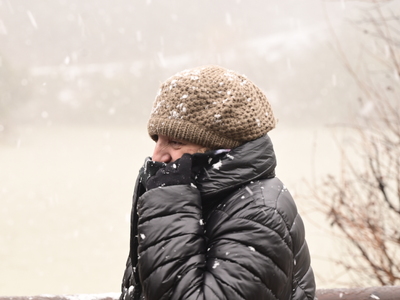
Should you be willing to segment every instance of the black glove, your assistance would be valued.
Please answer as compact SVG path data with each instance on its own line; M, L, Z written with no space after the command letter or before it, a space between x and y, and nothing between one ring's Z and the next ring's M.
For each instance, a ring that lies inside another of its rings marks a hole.
M140 171L140 182L144 185L146 185L147 180L151 177L155 175L157 171L161 169L166 167L166 163L158 162L152 160L151 157L147 157Z
M173 162L169 163L163 168L159 169L155 175L149 178L146 182L146 189L148 190L163 186L180 185L191 184L192 180L191 178L192 168L192 155L188 154L184 154L181 158Z

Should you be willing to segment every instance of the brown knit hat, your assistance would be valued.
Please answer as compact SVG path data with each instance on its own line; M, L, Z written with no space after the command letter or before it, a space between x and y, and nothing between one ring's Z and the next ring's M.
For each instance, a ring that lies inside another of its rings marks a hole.
M183 71L171 77L161 85L161 89L156 97L148 124L148 134L155 140L158 134L188 141L212 149L225 148L233 148L262 136L275 127L276 122L269 102L261 90L243 75L239 75L235 72L218 66L210 65Z

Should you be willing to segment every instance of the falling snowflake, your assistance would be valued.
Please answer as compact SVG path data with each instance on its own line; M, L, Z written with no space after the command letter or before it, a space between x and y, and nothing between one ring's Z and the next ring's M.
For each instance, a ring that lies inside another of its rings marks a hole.
M177 80L175 79L171 81L169 88L170 90L175 87L176 87L176 84Z
M128 290L128 294L131 294L133 292L134 288L134 287L135 286L131 285Z
M174 110L170 112L170 116L171 114L170 119L172 117L176 119L180 117L180 114L176 111Z
M156 114L158 113L158 109L161 107L164 102L164 100L163 100L159 102L158 101L155 107L153 108L152 113L152 114Z
M220 264L218 261L215 261L213 266L212 267L213 269L217 268Z
M249 187L247 185L245 188L247 192L251 195L253 195L253 193Z
M220 161L218 162L214 164L213 163L213 168L219 170L219 169L222 165L222 162Z
M181 110L181 111L185 113L186 111L186 106L185 108L184 103L181 103L179 104L175 107Z

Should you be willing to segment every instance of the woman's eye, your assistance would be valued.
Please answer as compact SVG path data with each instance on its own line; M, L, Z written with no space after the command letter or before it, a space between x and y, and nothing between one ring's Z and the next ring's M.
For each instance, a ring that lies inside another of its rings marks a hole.
M183 145L181 142L173 140L172 140L169 142L173 145Z

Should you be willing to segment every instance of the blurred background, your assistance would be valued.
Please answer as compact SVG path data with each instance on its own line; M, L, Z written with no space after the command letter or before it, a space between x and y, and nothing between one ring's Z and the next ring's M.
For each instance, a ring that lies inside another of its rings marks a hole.
M352 23L367 4L362 1L283 0L279 1L185 0L156 1L106 0L0 0L0 295L70 294L119 292L122 277L129 248L129 223L133 186L138 170L146 156L151 155L153 144L146 132L146 122L160 83L173 74L184 69L207 64L217 64L244 74L264 90L280 123L271 133L278 159L277 173L294 195L305 222L310 250L319 288L337 286L344 275L334 264L341 246L327 229L329 225L301 194L306 181L338 169L338 155L330 128L336 124L346 123L358 114L357 89L337 53L336 38L340 40L344 50L351 60L356 57L364 35ZM389 2L390 9L399 9L398 1Z

